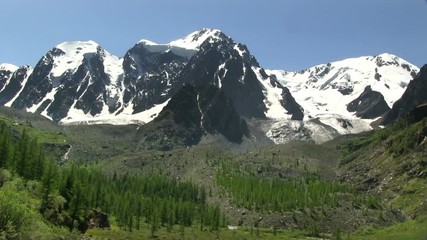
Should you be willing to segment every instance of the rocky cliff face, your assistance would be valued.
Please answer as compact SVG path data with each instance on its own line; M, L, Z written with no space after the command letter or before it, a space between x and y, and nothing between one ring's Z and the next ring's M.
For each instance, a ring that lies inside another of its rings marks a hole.
M357 98L351 102L347 106L347 110L350 112L355 112L355 115L363 119L373 119L378 117L390 110L390 108L385 101L383 95L379 92L372 90L370 86L367 86L362 94Z
M3 71L3 79L7 79L3 85L3 89L0 92L0 104L4 105L9 103L11 101L16 98L17 95L19 95L20 91L25 84L28 77L31 73L31 68L28 66L24 66L17 69L12 73L9 71Z
M3 90L4 86L7 85L13 73L14 72L19 68L15 66L10 64L0 64L0 91Z
M160 146L164 149L169 149L177 145L189 146L197 144L201 139L203 135L209 134L213 135L218 134L222 134L227 140L237 143L241 143L243 137L249 135L249 131L246 123L235 110L232 103L226 96L223 90L211 85L196 86L187 84L178 91L153 121L143 126L140 131L144 133L145 139L149 142L157 142L154 146Z
M385 114L381 121L381 125L386 125L390 124L398 119L398 118L403 116L418 106L427 103L427 65L424 65L419 72L409 84L407 88L401 98L394 104L392 108L389 112Z
M130 49L126 54L123 60L123 69L124 73L123 84L124 88L123 103L126 105L132 105L133 113L138 113L151 108L155 105L162 103L171 98L177 87L177 76L185 65L188 60L187 58L174 54L172 51L150 52L148 47L142 41Z

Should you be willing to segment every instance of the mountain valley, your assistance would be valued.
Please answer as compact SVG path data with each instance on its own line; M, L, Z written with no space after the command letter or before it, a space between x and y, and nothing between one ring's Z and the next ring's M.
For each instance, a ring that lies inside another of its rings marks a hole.
M28 238L33 230L39 228L46 239L54 239L58 236L73 239L139 239L143 238L176 239L419 239L427 237L427 94L427 65L420 68L392 54L352 58L320 65L296 72L264 69L245 45L236 42L218 29L202 29L182 38L163 45L143 39L128 50L123 58L114 56L93 41L62 43L51 49L34 67L0 64L0 150L0 210L10 221L0 221L0 238ZM24 217L27 228L12 218L13 214ZM20 204L16 192L23 196Z

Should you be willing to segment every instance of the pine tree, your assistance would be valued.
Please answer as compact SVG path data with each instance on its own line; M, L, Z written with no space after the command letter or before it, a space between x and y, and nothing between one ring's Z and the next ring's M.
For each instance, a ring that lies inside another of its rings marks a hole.
M0 168L9 168L9 164L11 157L12 159L13 151L11 138L11 134L10 131L5 124L1 124L0 129L0 137L1 135L0 142Z
M70 207L69 212L72 219L72 224L69 226L71 231L74 226L74 222L75 220L79 221L85 216L87 203L85 198L86 194L84 187L82 186L80 182L78 182L73 186L72 193L72 197L70 203Z
M41 210L42 212L49 207L49 198L55 187L55 182L57 178L57 170L56 166L52 163L47 161L46 166L46 171L45 171L43 176L42 177L43 195L42 199Z

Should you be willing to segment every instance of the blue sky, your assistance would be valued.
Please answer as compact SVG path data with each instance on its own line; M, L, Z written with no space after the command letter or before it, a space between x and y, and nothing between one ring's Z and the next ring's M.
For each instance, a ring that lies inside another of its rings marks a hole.
M245 44L263 67L272 69L299 70L319 64L351 57L379 54L385 52L397 55L420 67L427 62L427 0L360 0L356 1L338 0L219 0L212 1L198 0L101 0L37 0L0 0L0 63L11 63L17 65L27 64L33 66L50 49L61 42L76 40L94 40L111 53L122 57L128 49L141 39L146 39L159 43L165 43L182 37L203 27L220 29L236 41Z

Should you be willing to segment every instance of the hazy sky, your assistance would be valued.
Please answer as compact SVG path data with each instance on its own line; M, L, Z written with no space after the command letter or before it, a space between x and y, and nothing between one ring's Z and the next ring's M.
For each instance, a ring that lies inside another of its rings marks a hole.
M153 0L149 1L139 0L0 0L0 63L11 63L17 65L27 64L33 66L50 49L61 42L76 40L94 40L111 53L122 57L128 49L141 39L146 39L159 43L166 43L184 36L203 27L220 29L236 41L247 45L263 68L290 70L300 70L314 65L347 58L368 55L375 55L385 52L397 55L418 66L427 63L427 0L255 0Z

